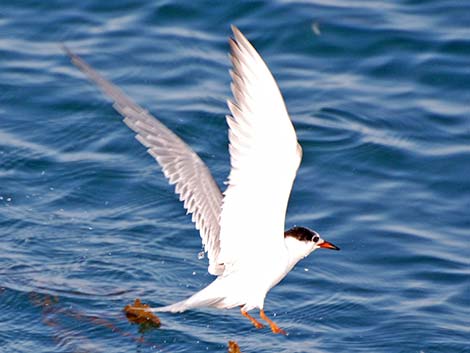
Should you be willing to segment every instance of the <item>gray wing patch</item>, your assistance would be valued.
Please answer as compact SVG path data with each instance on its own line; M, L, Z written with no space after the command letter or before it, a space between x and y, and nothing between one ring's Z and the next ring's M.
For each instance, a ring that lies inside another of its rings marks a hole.
M92 81L97 84L106 95L114 101L113 107L124 117L125 124L135 132L137 140L147 147L147 151L157 160L170 184L175 185L175 190L188 213L192 213L192 220L200 233L203 245L209 259L209 273L216 275L223 273L224 266L216 263L220 248L219 236L220 230L219 220L223 196L205 163L200 158L189 146L163 124L133 101L116 86L103 77L82 59L63 45L64 50L71 59L72 63L76 66Z

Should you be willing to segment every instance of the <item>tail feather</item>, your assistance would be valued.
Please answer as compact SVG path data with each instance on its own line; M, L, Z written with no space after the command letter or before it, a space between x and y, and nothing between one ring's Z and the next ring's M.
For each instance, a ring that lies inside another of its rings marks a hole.
M210 298L202 300L195 300L194 296L184 300L176 303L161 307L151 309L152 312L169 312L176 313L183 312L190 309L198 307L204 307L217 306L217 302L218 303L224 299L222 298Z
M173 304L161 307L151 309L152 312L171 312L176 313L185 311L189 309L187 305L186 300L184 300Z
M152 309L153 312L182 312L193 308L202 307L219 307L225 298L224 292L222 287L217 279L206 287L185 300L169 305L157 308Z

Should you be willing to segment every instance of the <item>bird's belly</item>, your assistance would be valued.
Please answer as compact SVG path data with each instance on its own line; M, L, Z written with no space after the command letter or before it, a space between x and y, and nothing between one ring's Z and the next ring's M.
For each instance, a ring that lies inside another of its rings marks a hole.
M254 308L263 308L265 298L268 291L282 280L286 274L285 269L287 265L282 260L270 263L261 263L257 265L253 265L248 268L243 268L225 278L221 283L224 287L224 292L227 294L224 307L232 307L244 305L244 310L250 310Z

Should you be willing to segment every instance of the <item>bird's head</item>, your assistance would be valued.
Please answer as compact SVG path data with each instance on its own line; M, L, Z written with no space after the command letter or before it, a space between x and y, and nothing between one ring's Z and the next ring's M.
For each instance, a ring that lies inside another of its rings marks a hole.
M287 247L292 258L299 260L307 256L316 249L321 248L335 250L340 250L338 247L322 239L320 235L316 232L310 229L303 227L294 227L284 232L285 242Z

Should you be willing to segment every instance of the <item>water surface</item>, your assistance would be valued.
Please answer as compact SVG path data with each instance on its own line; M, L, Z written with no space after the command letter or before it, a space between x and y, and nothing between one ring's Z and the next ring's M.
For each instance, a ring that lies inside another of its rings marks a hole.
M358 1L186 2L121 0L109 2L87 0L76 3L57 1L19 1L2 4L0 22L0 352L225 352L228 340L236 340L244 352L470 352L470 176L470 6L461 1ZM198 234L158 167L102 95L70 63L57 44L65 42L185 140L203 157L221 187L228 174L226 99L230 96L227 53L231 22L239 26L264 57L280 84L305 154L291 197L286 224L310 226L343 249L339 252L319 251L301 262L267 297L265 309L290 336L275 336L267 330L256 330L237 311L198 310L177 315L161 314L162 328L147 330L128 323L120 310L138 296L154 307L182 299L210 282L206 260L197 259L201 246Z

